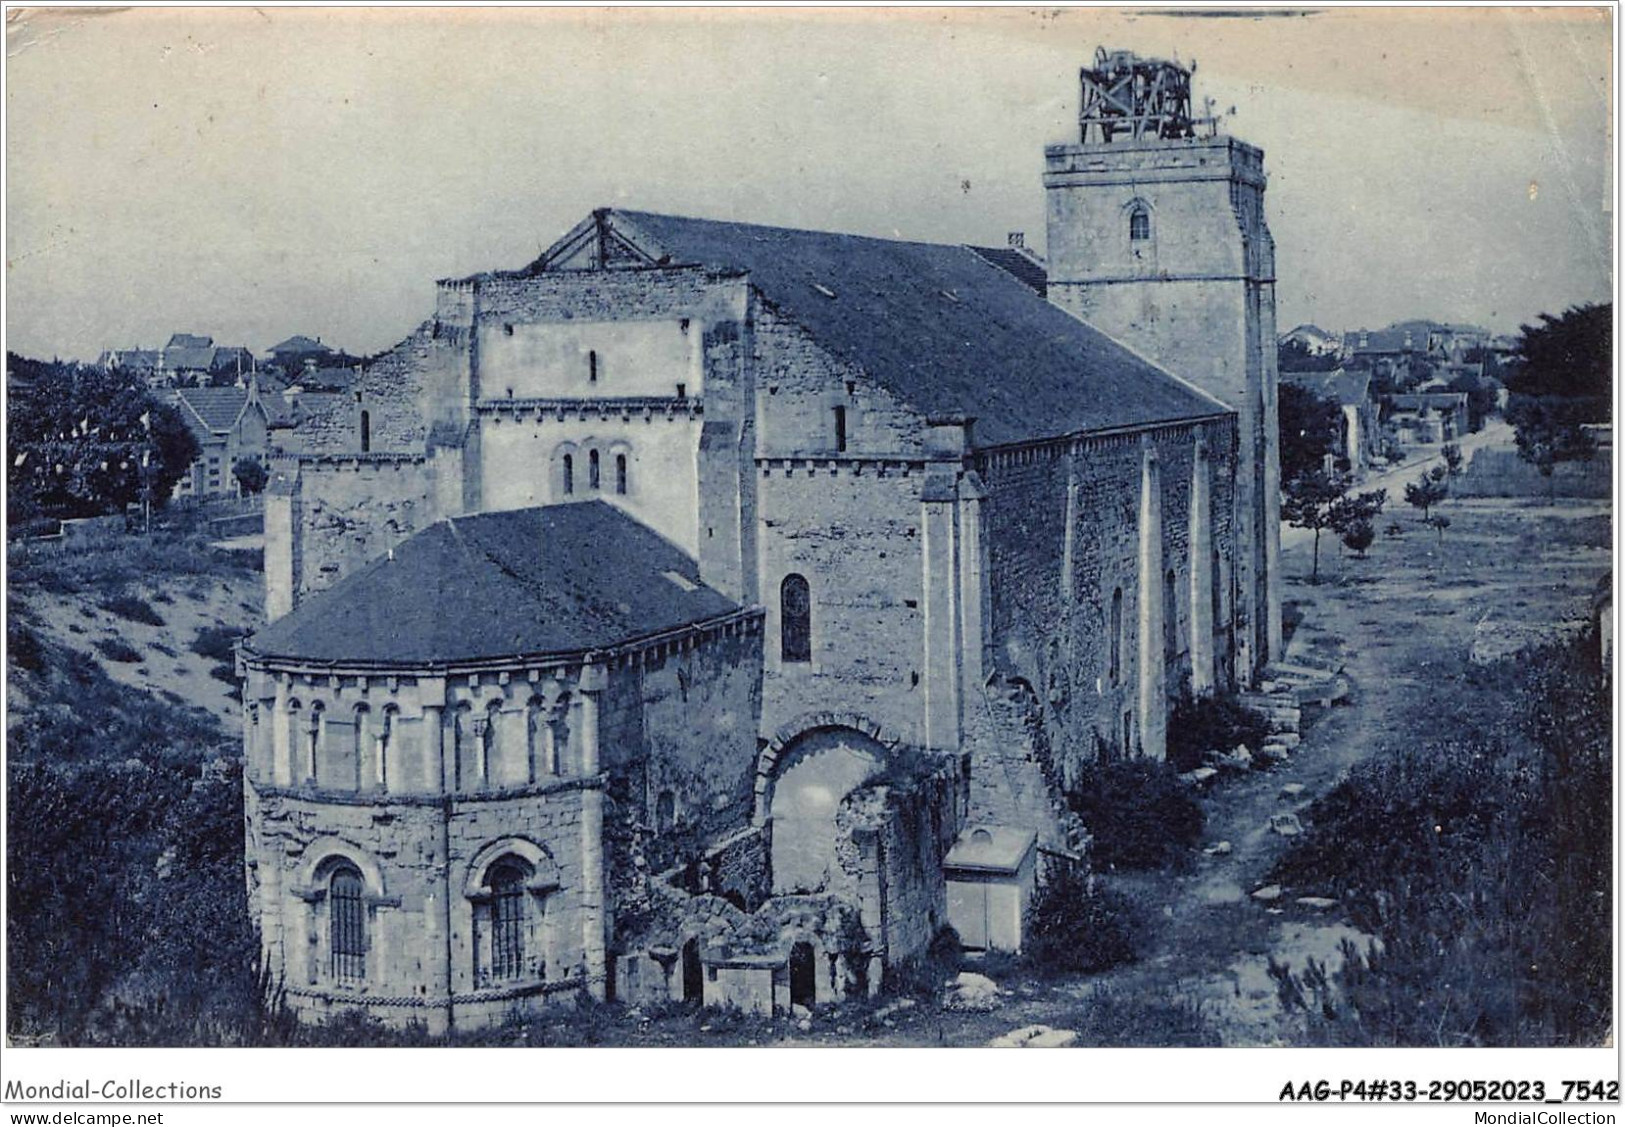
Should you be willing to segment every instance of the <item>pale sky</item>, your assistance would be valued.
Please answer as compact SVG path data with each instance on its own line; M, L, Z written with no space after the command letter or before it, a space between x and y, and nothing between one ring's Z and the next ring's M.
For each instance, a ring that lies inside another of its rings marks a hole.
M1334 9L1316 14L1182 16L1157 10L397 10L275 9L10 12L7 30L7 347L25 354L93 359L104 347L158 346L177 330L256 350L297 332L361 353L392 345L432 312L434 279L523 265L596 206L613 206L934 241L1001 244L1012 229L1043 247L1043 145L1076 139L1077 72L1099 45L1197 61L1196 97L1212 96L1230 132L1266 150L1268 218L1277 241L1279 329L1307 321L1338 330L1414 317L1479 323L1506 332L1541 313L1612 295L1611 13L1603 9Z

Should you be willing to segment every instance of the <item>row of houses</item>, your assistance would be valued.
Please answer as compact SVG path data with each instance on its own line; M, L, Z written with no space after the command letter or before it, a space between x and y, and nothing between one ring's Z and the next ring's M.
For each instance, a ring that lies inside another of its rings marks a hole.
M241 384L265 367L296 376L306 372L348 367L338 362L344 355L317 339L297 334L271 346L263 360L243 345L217 345L211 336L175 332L161 348L131 348L103 350L96 363L105 370L119 370L139 373L150 388L163 389L193 385Z
M1313 324L1300 324L1278 338L1281 344L1295 343L1313 357L1335 357L1350 367L1370 369L1379 364L1404 365L1416 359L1425 359L1434 367L1466 365L1487 352L1505 360L1517 350L1516 337L1495 334L1479 326L1436 322L1425 320L1409 320L1395 323L1381 329L1356 329L1340 334L1323 329Z

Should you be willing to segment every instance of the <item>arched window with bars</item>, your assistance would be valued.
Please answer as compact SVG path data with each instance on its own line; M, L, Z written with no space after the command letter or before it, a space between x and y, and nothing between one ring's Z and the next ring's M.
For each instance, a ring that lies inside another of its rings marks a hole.
M489 877L491 891L490 912L490 975L493 980L510 980L522 976L526 970L527 927L526 882L531 874L531 867L515 857L506 857L491 866Z
M589 488L593 490L600 490L600 455L598 449L591 449L589 453Z
M331 869L327 891L328 909L329 971L333 980L339 982L358 982L366 979L367 927L364 881L359 870L347 862L340 862Z
M617 453L615 457L615 492L619 495L626 495L628 491L628 481L627 456L623 453Z
M562 456L562 494L571 496L574 492L574 472L573 455L567 453Z

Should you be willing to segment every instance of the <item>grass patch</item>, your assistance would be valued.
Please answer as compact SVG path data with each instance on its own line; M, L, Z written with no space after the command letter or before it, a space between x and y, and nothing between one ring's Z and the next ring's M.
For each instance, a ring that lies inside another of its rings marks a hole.
M1211 1047L1219 1043L1218 1035L1202 1011L1201 1003L1175 994L1148 997L1140 993L1128 996L1112 989L1096 988L1082 1009L1059 1020L1057 1024L1079 1032L1078 1047Z
M1341 1045L1440 1045L1557 1046L1601 1043L1609 1028L1612 986L1611 751L1608 703L1589 638L1568 646L1552 646L1441 681L1429 730L1453 732L1452 741L1394 748L1362 763L1307 812L1308 833L1274 868L1271 881L1339 898L1356 927L1382 939L1380 953L1346 950L1340 970L1272 968L1283 1005L1303 1022L1308 1042Z

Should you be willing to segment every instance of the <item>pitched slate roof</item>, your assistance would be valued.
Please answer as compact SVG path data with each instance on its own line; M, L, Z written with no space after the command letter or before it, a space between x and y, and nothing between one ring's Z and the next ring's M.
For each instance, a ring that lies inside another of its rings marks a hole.
M1043 297L1047 291L1047 271L1043 263L1031 255L1010 247L990 247L968 246L969 250L990 263L1006 271Z
M162 352L163 364L166 369L172 371L210 371L214 363L216 350L211 346L168 346Z
M700 581L696 564L676 546L604 501L591 502L488 513L439 521L325 592L309 596L292 611L252 636L245 645L253 655L376 667L424 667L471 661L570 654L604 648L726 616L741 608Z
M166 347L173 349L178 348L199 349L210 348L214 344L213 337L183 333L176 333L171 336Z
M1040 297L1030 287L963 246L920 243L616 210L604 213L624 237L674 264L700 264L717 270L743 272L771 305L810 332L822 347L853 364L925 415L974 415L976 444L986 447L1088 431L1214 415L1228 408ZM546 256L529 269L546 270Z
M1331 372L1279 372L1279 379L1307 389L1322 397L1331 399L1343 406L1358 406L1368 402L1371 375L1368 371L1339 369Z
M269 350L272 354L289 353L323 353L333 351L329 347L302 335L295 335L271 346Z
M194 418L210 433L223 433L230 430L243 409L248 397L245 389L235 387L177 388L175 394L177 401L191 410L182 412L189 422Z

